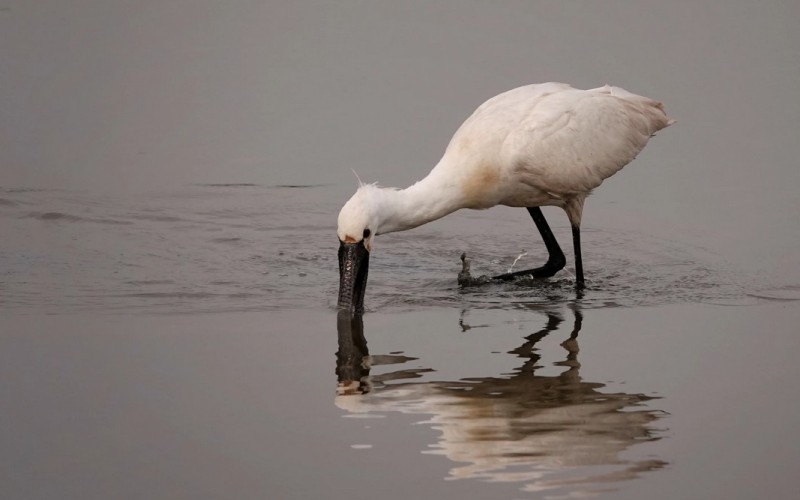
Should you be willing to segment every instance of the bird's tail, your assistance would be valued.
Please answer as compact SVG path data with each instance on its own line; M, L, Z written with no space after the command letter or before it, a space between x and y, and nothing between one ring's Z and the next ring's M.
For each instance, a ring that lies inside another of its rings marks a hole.
M667 115L662 102L630 92L620 87L606 85L602 87L590 90L590 91L614 96L629 101L638 103L642 106L642 110L650 119L652 134L677 122Z

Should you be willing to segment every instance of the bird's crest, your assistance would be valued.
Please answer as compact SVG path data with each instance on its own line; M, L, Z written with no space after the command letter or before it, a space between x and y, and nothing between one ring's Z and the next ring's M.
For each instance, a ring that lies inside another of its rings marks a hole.
M351 168L351 170L355 176L358 182L359 187L365 186L364 185L364 184L355 170Z

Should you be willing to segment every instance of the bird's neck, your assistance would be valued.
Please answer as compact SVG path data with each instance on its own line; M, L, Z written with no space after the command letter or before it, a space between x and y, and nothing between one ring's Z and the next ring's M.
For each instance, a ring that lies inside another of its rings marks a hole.
M457 187L434 169L426 178L405 189L388 189L384 191L384 197L381 210L382 214L379 232L383 234L411 229L443 217L461 208L460 199Z

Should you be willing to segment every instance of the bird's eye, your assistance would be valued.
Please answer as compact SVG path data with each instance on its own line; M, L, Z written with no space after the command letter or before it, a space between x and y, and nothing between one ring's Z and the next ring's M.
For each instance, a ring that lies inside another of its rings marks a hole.
M371 233L370 229L366 228L368 229L364 229L363 233L363 237L364 239L368 238L371 234Z

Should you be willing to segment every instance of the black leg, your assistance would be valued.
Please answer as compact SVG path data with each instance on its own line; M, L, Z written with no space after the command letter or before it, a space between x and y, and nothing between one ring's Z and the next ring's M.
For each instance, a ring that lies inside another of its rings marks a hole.
M572 228L575 261L576 283L579 289L585 286L584 280L580 241L580 227L573 225Z
M549 257L544 266L537 268L499 275L493 279L510 280L518 276L531 276L537 278L551 277L565 266L566 260L564 255L549 226L542 213L540 207L528 207L527 209L536 225L542 237L549 254Z

